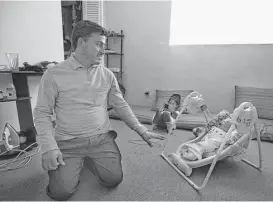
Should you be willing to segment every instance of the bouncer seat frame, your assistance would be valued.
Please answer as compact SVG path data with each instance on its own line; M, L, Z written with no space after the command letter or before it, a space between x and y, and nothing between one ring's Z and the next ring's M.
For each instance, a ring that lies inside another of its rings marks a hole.
M248 102L243 102L239 107L235 109L232 120L233 120L232 124L218 150L212 155L203 159L199 160L191 161L184 158L181 154L181 148L186 144L199 142L207 134L205 133L190 141L184 143L179 146L175 153L173 153L166 155L164 151L165 144L162 153L159 155L174 169L195 189L199 191L205 187L210 178L211 174L215 167L217 161L229 158L232 158L236 161L241 161L259 170L260 171L262 167L262 160L261 145L260 134L257 130L256 122L257 118L257 112L255 106ZM257 165L241 157L246 153L246 151L249 145L252 138L252 132L251 132L254 126L254 132L257 133L258 154L259 158L259 164ZM211 165L201 185L200 186L193 182L189 177L192 173L192 169L204 166L211 164ZM239 119L244 109L251 107L253 111L252 122L247 128L247 131L241 132L241 126L245 124ZM188 98L192 97L191 101L195 101L202 104L197 104L201 110L205 103L201 95L196 92L192 92L185 100L183 106L184 106L179 114L180 115L189 105L189 100ZM243 135L232 145L227 145L227 143L234 129ZM208 120L206 114L204 113L207 122L208 124ZM174 121L177 121L179 117L178 118Z

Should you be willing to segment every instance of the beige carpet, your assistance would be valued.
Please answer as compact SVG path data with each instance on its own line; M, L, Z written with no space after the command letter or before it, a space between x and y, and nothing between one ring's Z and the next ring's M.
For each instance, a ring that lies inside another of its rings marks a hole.
M87 169L85 169L81 178L81 183L78 191L71 200L78 201L87 200L89 201L96 200L111 201L109 200L128 201L141 200L154 201L152 200L163 201L168 200L173 201L177 200L181 201L190 200L231 200L235 201L242 200L252 200L256 201L273 200L273 165L272 161L273 147L273 143L262 142L263 152L263 169L261 173L249 166L241 162L234 162L230 160L225 162L219 162L214 170L206 188L199 193L197 192L183 179L164 161L159 157L157 148L150 148L144 145L134 145L127 142L131 139L139 139L138 135L132 131L121 121L112 120L112 126L119 134L117 141L123 156L122 162L124 173L124 179L117 189L109 190L101 186ZM37 200L50 200L45 193L45 189L48 179L46 175L41 168L39 156L36 156L27 167L18 170L5 173L0 173L0 200ZM179 144L192 138L192 134L188 131L178 130L172 138L166 151L174 151ZM203 178L208 170L208 166L193 170L192 179L200 184ZM249 160L258 160L256 146L256 141L253 141L249 150Z

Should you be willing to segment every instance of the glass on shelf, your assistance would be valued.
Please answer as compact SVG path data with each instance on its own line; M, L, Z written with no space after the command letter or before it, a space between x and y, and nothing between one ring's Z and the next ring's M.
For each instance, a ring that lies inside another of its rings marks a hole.
M5 53L6 57L8 61L9 66L9 70L18 70L19 68L19 54L15 53Z

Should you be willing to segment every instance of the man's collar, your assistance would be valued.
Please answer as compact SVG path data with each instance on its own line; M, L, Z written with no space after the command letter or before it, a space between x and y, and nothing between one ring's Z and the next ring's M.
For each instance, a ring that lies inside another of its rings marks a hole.
M75 57L75 54L74 51L68 59L70 64L74 71L75 70L78 68L83 68L84 66L77 61Z
M84 68L84 66L76 60L75 55L74 51L68 59L70 64L73 69L73 70L77 70L79 68ZM91 67L98 67L101 65L94 65Z

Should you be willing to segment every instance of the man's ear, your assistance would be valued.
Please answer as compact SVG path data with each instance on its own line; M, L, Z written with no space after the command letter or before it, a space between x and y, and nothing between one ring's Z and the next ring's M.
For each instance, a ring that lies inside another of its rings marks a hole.
M77 41L77 47L81 47L85 42L83 38L81 37L79 37Z

